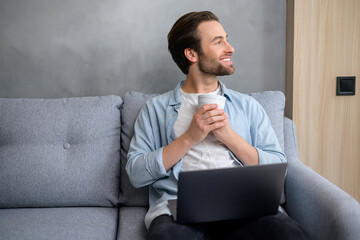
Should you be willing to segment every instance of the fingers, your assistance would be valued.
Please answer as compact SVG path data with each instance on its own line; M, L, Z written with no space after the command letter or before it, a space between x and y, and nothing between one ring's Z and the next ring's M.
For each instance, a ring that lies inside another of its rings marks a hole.
M218 109L217 106L219 105L215 104L205 104L198 110L197 114L199 117L200 115L202 119L207 120L209 120L206 122L210 123L216 121L222 120L224 119L223 115L225 114L223 109ZM220 118L216 118L217 116L221 116Z
M223 127L225 123L221 123L226 121L227 116L223 109L217 109L217 105L215 104L209 104L205 105L201 108L199 110L195 115L195 120L198 126L204 130L207 131L211 131L218 128ZM221 124L216 124L219 123Z
M207 126L209 126L209 132L212 131L225 127L226 123L224 121L221 121L213 123Z
M225 126L227 122L223 121L216 121L210 122L210 120L205 120L198 118L196 119L195 120L195 125L197 130L197 134L201 142L208 134L208 133L214 130L216 130Z
M208 111L212 110L217 109L218 105L216 104L205 104L200 108L198 109L198 113L201 114L202 114Z
M216 108L219 106L216 104L205 104L200 108L198 109L197 114L204 115L206 119L207 118L215 115L219 115L224 113L224 111L225 110L221 109Z
M208 117L204 117L204 116L203 114L204 119L204 123L208 125L214 124L214 123L222 121L226 119L226 118L225 114L221 114L221 115L212 116Z
M216 113L215 109L214 111L211 112L213 113L208 112L202 115L206 118L205 119L204 122L208 127L208 132L217 130L226 126L228 122L227 114L221 109L216 109L219 111ZM208 115L207 119L205 116L208 114ZM215 114L215 115L211 115L214 114Z
M195 114L186 135L190 136L189 140L193 145L198 143L202 141L208 134L210 132L226 126L226 121L227 117L223 109L217 109L217 104L207 104L200 108Z
M225 117L225 115L224 110L220 109L216 109L214 110L208 111L202 114L202 118L205 120L212 119L220 116L221 117ZM218 119L221 120L223 119Z

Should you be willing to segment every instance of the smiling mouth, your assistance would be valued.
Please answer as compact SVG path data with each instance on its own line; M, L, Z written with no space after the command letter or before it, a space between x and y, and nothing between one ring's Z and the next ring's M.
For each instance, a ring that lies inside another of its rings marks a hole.
M224 62L226 64L232 64L232 61L230 57L224 57L226 58L222 58L221 61L222 62Z

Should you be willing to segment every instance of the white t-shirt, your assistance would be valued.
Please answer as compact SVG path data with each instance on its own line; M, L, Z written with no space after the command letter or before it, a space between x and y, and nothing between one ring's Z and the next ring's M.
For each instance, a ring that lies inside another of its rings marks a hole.
M227 147L214 136L213 133L209 133L209 134L203 141L196 145L191 148L188 153L184 156L182 166L182 171L200 170L207 169L224 168L231 167L235 167L236 165L234 161L230 155ZM174 131L177 138L187 131L191 123L193 116L196 112L198 108L198 96L202 94L190 93L186 93L180 88L180 92L181 100L182 104L178 110L178 116L175 122L174 127ZM208 94L220 95L221 91L220 86L217 90Z

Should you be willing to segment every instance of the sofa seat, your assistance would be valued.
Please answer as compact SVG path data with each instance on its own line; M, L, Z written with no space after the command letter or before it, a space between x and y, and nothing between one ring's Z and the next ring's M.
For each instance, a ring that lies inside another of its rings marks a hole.
M29 208L7 209L0 209L0 227L1 239L35 239L40 240L44 239L60 240L85 239L89 240L94 239L111 240L115 239L117 231L118 212L118 208L110 208L82 207L80 208Z
M118 235L117 240L141 239L145 239L147 230L146 229L144 222L145 215L148 209L147 207L128 207L124 206L124 207L119 208L119 216L118 231Z

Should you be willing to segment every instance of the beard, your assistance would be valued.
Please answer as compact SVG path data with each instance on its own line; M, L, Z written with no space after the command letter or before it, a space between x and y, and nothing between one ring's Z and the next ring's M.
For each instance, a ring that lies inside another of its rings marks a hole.
M199 59L198 63L199 69L202 73L214 75L219 76L231 75L232 74L235 72L235 68L232 64L230 65L225 66L218 62L217 59L215 59L208 57L201 53L199 55Z

